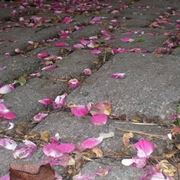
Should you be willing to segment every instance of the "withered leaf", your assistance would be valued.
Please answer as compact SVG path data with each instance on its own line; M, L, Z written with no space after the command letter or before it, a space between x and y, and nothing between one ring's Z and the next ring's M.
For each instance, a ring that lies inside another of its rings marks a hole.
M126 132L123 136L123 143L126 147L129 146L130 139L134 137L134 134L131 132L127 133Z
M10 179L13 180L55 180L55 172L51 167L49 164L44 165L28 164L22 164L14 163L10 165L10 171L9 169Z
M175 176L176 171L176 167L175 167L166 160L161 160L163 161L160 161L158 165L159 165L160 168L166 176Z

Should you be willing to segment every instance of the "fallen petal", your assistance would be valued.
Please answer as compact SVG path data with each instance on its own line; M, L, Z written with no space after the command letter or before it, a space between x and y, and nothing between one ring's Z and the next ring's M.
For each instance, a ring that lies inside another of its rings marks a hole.
M33 119L35 122L39 122L45 119L48 115L48 113L39 112L39 113L34 116Z
M38 101L38 102L46 106L47 106L53 103L53 100L50 98L45 98Z
M108 120L108 116L104 114L96 114L91 117L91 122L95 125L105 125L106 124Z
M70 79L68 82L68 84L69 88L73 90L80 86L80 83L78 79Z
M37 54L37 57L41 59L43 59L49 56L49 53L47 52L41 52Z
M65 106L66 105L67 97L67 93L62 94L64 95L58 96L56 97L53 103L53 108L55 109L59 109Z
M123 79L127 76L126 75L125 73L114 73L110 76L115 79Z
M0 88L0 94L4 94L2 95L7 94L11 92L15 89L13 84L9 84L5 85L1 87Z
M1 138L0 141L0 147L2 147L8 150L15 150L17 146L17 143L13 140L9 138Z
M26 140L24 140L24 144L23 146L18 148L14 151L13 155L15 159L22 159L27 158L32 156L37 149L36 143L35 145L32 141Z
M89 138L85 140L80 144L80 148L82 148L82 150L91 149L95 147L100 144L103 140L104 139L100 137L98 138Z
M141 158L147 158L151 155L155 148L155 145L151 142L147 140L143 139L141 139L136 143L135 142L134 146L137 150L137 156Z
M74 116L78 117L82 117L86 116L89 112L89 110L87 106L85 105L73 105L69 108L71 108L71 112Z

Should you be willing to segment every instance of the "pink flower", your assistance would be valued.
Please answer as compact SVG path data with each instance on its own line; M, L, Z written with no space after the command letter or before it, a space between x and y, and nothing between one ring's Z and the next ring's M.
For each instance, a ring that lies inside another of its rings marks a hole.
M55 109L59 109L65 106L67 98L67 93L62 94L64 95L58 96L56 97L53 103L53 108Z
M23 146L18 148L14 151L13 155L15 159L23 159L29 157L31 157L37 149L36 143L35 145L33 142L32 142L28 140L24 140L24 144Z
M103 138L101 137L97 137L99 138L89 138L83 141L80 145L80 147L82 150L91 149L95 147L100 144L103 140Z
M13 140L9 138L1 138L0 141L0 147L2 147L8 150L15 150L17 146L17 143Z
M38 102L46 106L47 106L53 103L53 100L50 98L45 98L38 101Z
M49 53L47 52L41 52L37 54L37 57L41 59L43 59L49 56Z
M140 158L149 158L149 157L153 152L155 148L155 145L151 142L147 140L143 139L140 139L136 144L135 142L134 146L137 150L137 156Z
M96 114L91 117L91 122L95 125L105 125L106 124L108 120L108 116L104 114Z
M115 79L123 79L127 76L126 75L125 73L114 73L110 76Z
M45 119L48 115L48 113L39 112L39 113L34 116L33 119L35 122L39 122Z
M82 117L86 116L89 112L89 108L85 105L72 105L71 107L70 105L71 112L74 116L78 117Z
M68 82L68 84L69 88L73 90L74 89L75 89L80 86L80 84L79 80L74 78L75 79L70 79Z
M1 87L0 88L0 94L6 94L11 92L15 89L13 84L7 84Z

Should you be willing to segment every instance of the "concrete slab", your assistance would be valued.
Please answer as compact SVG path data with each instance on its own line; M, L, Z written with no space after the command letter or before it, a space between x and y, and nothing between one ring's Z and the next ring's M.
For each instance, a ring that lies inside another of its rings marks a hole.
M180 65L178 57L170 56L156 57L156 56L147 54L144 56L141 54L126 54L122 55L117 55L111 60L102 67L99 71L95 73L89 78L85 81L82 87L70 94L68 100L76 104L85 104L89 102L96 102L100 101L109 100L113 105L113 111L118 114L121 113L125 113L129 115L133 115L134 113L139 112L151 117L152 116L158 116L164 119L175 110L176 105L180 98L180 80L179 82L180 74ZM112 79L111 77L112 73L116 73L117 72L124 72L128 76L124 79Z

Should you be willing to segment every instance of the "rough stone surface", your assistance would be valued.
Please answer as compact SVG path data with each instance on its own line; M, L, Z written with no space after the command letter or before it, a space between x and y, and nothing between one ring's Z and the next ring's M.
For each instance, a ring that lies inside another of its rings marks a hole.
M135 112L139 112L145 114L149 116L153 115L155 116L159 116L164 119L173 109L180 98L179 95L180 94L179 87L180 85L178 80L180 72L179 67L180 66L178 58L171 56L161 57L157 57L153 55L148 55L143 56L139 54L128 54L124 55L117 55L110 61L106 64L96 73L91 76L84 84L81 88L74 92L69 96L69 100L76 104L80 103L84 104L88 102L95 102L107 100L111 101L113 105L115 113L121 113L134 114ZM121 80L119 79L111 79L111 73L122 72L126 73L127 77Z
M9 81L11 81L25 74L29 74L33 72L37 69L39 68L40 64L40 60L35 57L34 58L23 56L17 56L11 57L1 56L0 59L0 66L5 68L5 69L0 71L0 80L4 82Z

